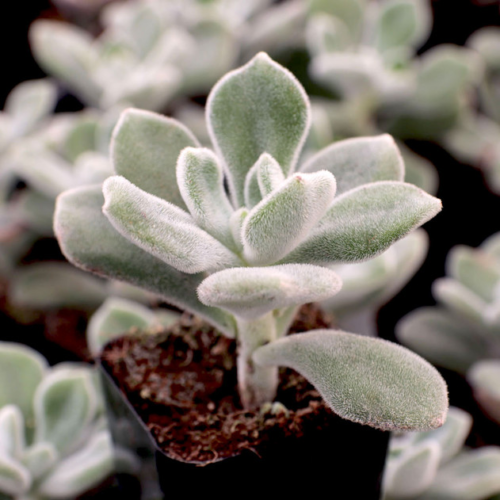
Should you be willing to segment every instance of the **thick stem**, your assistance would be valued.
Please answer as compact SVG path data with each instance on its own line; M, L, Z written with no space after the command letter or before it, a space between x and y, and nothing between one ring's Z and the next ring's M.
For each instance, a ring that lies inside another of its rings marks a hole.
M260 367L253 362L252 355L256 349L276 339L276 328L275 319L272 312L255 320L248 321L237 317L239 346L237 364L239 393L244 408L249 409L254 409L259 407L264 403L272 401L276 394L278 382L278 369L275 367Z

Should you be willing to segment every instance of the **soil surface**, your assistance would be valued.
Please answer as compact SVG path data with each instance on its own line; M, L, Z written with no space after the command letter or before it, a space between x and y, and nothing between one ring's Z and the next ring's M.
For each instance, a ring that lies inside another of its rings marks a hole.
M285 406L261 411L247 411L242 408L237 390L236 370L235 366L236 342L225 338L208 325L191 316L183 316L180 322L168 331L148 336L131 335L119 338L105 348L102 359L118 385L124 392L167 455L178 460L206 464L235 455L246 449L259 455L264 454L269 443L285 439L299 439L310 430L330 425L335 415L323 402L318 393L304 378L289 369L280 370L280 383L276 400ZM299 313L290 332L330 327L330 321L314 306L306 305Z

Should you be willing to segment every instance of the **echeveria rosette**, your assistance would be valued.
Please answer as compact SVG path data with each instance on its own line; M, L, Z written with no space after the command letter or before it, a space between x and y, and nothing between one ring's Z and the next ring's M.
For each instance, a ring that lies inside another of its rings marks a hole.
M114 458L109 434L107 430L97 374L92 368L83 365L67 363L50 368L44 358L34 350L19 344L0 342L0 493L8 498L40 500L73 498L96 486L114 471Z
M450 407L446 421L440 429L427 432L415 432L396 435L391 438L389 452L383 480L383 500L487 500L500 493L500 448L493 445L472 450L463 446L471 429L472 419L469 414L455 407Z
M473 387L478 399L492 418L500 421L500 395L496 389L498 382L500 351L500 237L498 233L489 238L477 249L464 246L457 246L452 249L447 260L447 277L438 279L433 286L433 293L439 303L439 307L429 307L418 309L402 319L397 328L398 338L405 344L437 365L465 374Z
M440 201L412 185L403 183L404 165L394 141L389 136L355 139L329 147L297 170L297 161L310 125L309 102L301 86L290 73L262 53L241 68L227 74L216 84L207 101L207 122L215 151L200 147L192 133L177 121L137 109L124 111L113 134L112 155L116 176L107 179L103 185L72 190L59 196L54 224L61 247L70 261L88 271L133 283L161 296L166 301L202 317L224 334L239 341L238 372L240 393L244 407L256 407L275 398L279 366L292 366L312 381L335 412L345 418L383 429L420 429L441 426L447 410L446 386L436 370L420 358L395 344L338 331L325 330L284 337L299 305L325 299L339 292L342 282L329 267L332 263L359 262L374 257L440 211ZM390 397L393 392L405 394L404 398ZM354 366L359 366L358 377L353 374ZM359 363L350 362L356 355Z

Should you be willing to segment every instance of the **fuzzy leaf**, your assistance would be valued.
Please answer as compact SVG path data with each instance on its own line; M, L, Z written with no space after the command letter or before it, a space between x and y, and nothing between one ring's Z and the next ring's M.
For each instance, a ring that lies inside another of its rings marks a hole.
M74 268L65 263L46 262L33 264L17 270L9 286L9 300L14 304L21 307L44 310L65 307L97 307L107 297L106 283Z
M111 156L116 173L124 177L137 186L147 192L164 199L182 208L186 207L178 188L176 176L176 165L180 152L186 147L199 147L198 141L186 127L176 120L151 112L135 109L127 109L122 114L114 130L111 145Z
M234 212L231 217L229 223L233 239L239 252L243 252L242 227L245 219L248 215L248 211L246 207L242 207Z
M339 18L326 14L318 14L313 16L308 22L306 28L306 42L309 52L314 55L318 55L327 52L343 51L347 49L352 42L349 30L345 23Z
M59 455L52 443L42 442L34 445L27 449L22 460L23 465L29 470L31 477L35 480L43 476L57 462Z
M20 344L5 342L0 342L0 381L2 381L0 388L0 408L10 404L17 406L21 411L26 422L31 420L33 412L33 397L37 387L44 376L47 366L47 361L38 353L32 349ZM11 383L12 379L16 381L16 384Z
M439 470L434 481L426 493L422 496L422 500L482 500L500 492L500 448L491 446L465 452Z
M282 262L303 262L321 264L340 262L359 262L378 255L398 240L436 215L441 209L441 202L418 188L404 183L387 181L361 186L346 193L335 200L319 224L310 234L307 240L286 257Z
M386 470L384 478L384 498L414 498L425 492L432 482L438 469L440 457L440 449L437 443L431 441L427 441L405 452L396 459L390 461Z
M457 245L451 250L448 256L446 264L447 274L456 279L485 301L490 302L493 298L495 288L500 280L500 265L496 258L480 250L473 249L462 245Z
M60 196L57 201L54 225L61 249L66 257L76 266L99 275L127 282L145 289L160 296L169 303L194 313L205 319L229 337L234 335L234 320L222 311L204 306L198 299L195 290L205 277L204 275L187 275L172 268L130 242L119 234L103 214L101 208L104 201L100 185L72 190ZM87 224L90 219L93 224Z
M257 162L258 167L257 170L257 178L262 198L264 198L269 194L280 186L285 180L282 170L278 162L270 155L266 153L263 153Z
M295 369L312 383L335 413L343 418L384 430L425 430L441 426L444 422L448 406L448 401L446 384L435 368L414 353L398 345L383 340L332 330L315 330L282 338L256 350L253 357L256 363L265 366L283 366Z
M251 167L246 176L244 185L243 194L246 208L250 209L257 205L262 199L262 195L258 181L259 159L258 161Z
M0 455L0 492L4 494L11 495L19 497L30 489L31 485L31 479L28 470L16 461L6 456Z
M450 407L448 413L446 421L443 426L435 430L418 434L416 438L417 442L431 440L438 443L441 451L440 458L440 463L442 464L447 462L457 454L463 446L472 426L472 417L466 412L454 407Z
M422 308L409 314L398 323L396 332L399 340L434 363L447 368L464 373L474 362L484 357L488 350L488 345L481 339L476 336L471 336L470 326L446 312L435 308Z
M105 431L101 431L92 437L86 446L57 464L43 480L39 487L40 494L47 498L58 499L74 498L96 486L114 471L113 451L109 434Z
M230 72L217 83L210 93L207 104L207 113L209 130L212 141L225 161L231 193L235 206L244 205L243 192L246 175L262 153L267 152L275 158L282 168L286 177L293 169L309 129L310 115L308 99L302 87L290 72L273 61L265 53L260 53L242 68Z
M97 55L93 46L91 36L85 31L70 24L46 20L38 20L31 25L29 35L34 57L43 69L48 73L60 79L81 97L90 105L97 104L101 90L97 84L89 76L91 67L95 62Z
M107 179L103 185L105 201L103 212L118 232L135 244L180 271L191 274L238 265L240 263L239 258L217 240L198 227L190 216L180 208L140 189L122 177L115 176Z
M239 317L246 319L253 319L261 316L272 310L324 299L333 295L341 289L341 281L333 271L309 265L292 264L262 268L238 268L221 271L210 276L202 282L198 289L198 296L204 304L224 309Z
M244 250L244 255L247 261L254 265L265 265L276 261L283 257L297 246L322 217L331 203L335 194L335 179L329 172L322 171L310 174L295 174L253 208L245 219L242 230Z
M10 93L6 100L4 107L4 112L10 115L12 119L11 126L17 137L23 135L29 132L44 118L52 111L55 106L57 98L57 91L55 86L51 81L44 79L38 80L26 81L16 86Z
M37 388L34 401L36 424L35 443L47 441L53 444L57 450L63 453L70 449L73 443L77 442L79 437L83 432L94 416L97 408L97 397L89 374L74 370L62 368L47 375Z
M6 405L0 409L0 455L7 455L17 460L20 458L24 450L25 445L24 426L24 419L19 407L12 405Z
M109 341L126 333L132 328L145 329L155 321L155 315L151 310L137 303L128 300L112 297L107 299L97 311L92 316L88 324L87 331L87 344L92 355L97 356L100 352L103 346Z
M496 359L486 359L476 362L467 373L467 380L473 389L475 398L479 403L482 408L489 417L500 424L500 386L498 382L500 379L500 360Z
M314 14L319 13L326 13L339 18L349 27L350 31L355 39L359 36L363 21L365 6L365 0L308 0L309 8L310 12Z
M336 142L318 152L301 167L301 172L315 172L319 170L327 170L333 174L337 183L337 196L358 186L377 181L403 181L405 170L404 163L397 145L389 134L374 137L354 138Z
M229 248L234 248L234 243L229 226L229 220L233 210L224 190L222 169L215 154L210 149L192 148L186 148L181 152L177 164L177 178L179 189L184 201L197 225Z

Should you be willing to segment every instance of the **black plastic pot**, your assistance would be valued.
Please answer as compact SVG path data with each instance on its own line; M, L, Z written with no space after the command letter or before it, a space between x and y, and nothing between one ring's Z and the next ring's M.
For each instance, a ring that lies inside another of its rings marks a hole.
M380 498L380 487L386 455L389 433L380 431L333 417L331 425L287 444L269 450L262 458L247 449L238 455L205 465L184 462L170 458L160 449L144 423L114 381L102 363L100 368L111 432L116 446L136 456L140 465L138 474L142 487L142 500L174 498L181 494L193 498L203 498L208 495L223 498L233 498L241 495L271 498L271 494L283 498L310 498L318 496L337 498L353 498L365 500L376 500Z

